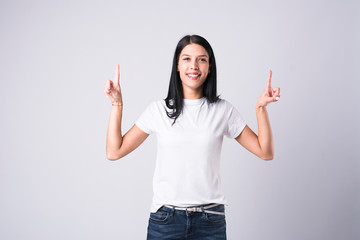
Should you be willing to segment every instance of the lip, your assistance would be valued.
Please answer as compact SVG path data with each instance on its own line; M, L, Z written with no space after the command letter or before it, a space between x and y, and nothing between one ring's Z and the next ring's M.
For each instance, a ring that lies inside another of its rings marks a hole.
M199 73L196 72L192 73L186 73L187 77L191 80L198 80L200 78L201 74Z

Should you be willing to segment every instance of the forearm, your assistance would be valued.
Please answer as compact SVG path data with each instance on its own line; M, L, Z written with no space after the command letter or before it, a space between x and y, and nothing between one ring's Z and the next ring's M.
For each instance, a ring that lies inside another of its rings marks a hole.
M109 160L113 160L117 159L116 154L119 150L122 144L123 137L122 134L121 128L122 114L123 106L112 106L108 127L107 133L106 146L106 151L107 157Z
M262 158L266 160L270 160L273 159L274 152L274 148L272 132L268 115L267 111L265 106L256 106L256 112L258 127L258 139L262 154Z

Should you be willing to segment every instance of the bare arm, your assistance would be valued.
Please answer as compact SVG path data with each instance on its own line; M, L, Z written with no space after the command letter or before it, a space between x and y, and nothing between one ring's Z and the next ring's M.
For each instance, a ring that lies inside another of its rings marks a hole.
M110 116L109 125L107 133L106 150L106 155L109 160L116 160L121 158L125 156L134 150L144 142L149 135L143 131L135 125L122 137L121 130L121 114L122 110L118 109L112 109Z
M117 63L114 83L110 80L107 81L104 92L107 97L112 101L112 107L108 127L106 141L106 155L109 160L116 160L123 157L138 147L149 135L141 130L135 125L123 136L122 134L121 127L123 104L120 86L119 83L119 66Z
M247 125L239 136L235 138L241 145L254 154L264 160L273 160L274 151L273 140L271 128L266 108L262 108L256 110L258 125L258 137Z
M266 107L269 103L278 101L280 96L280 88L271 88L271 83L272 71L270 71L266 89L262 95L260 96L256 105L256 112L258 127L258 136L247 126L245 127L243 131L239 136L235 138L238 142L248 150L253 153L257 156L264 160L272 160L274 156L274 148L272 132L268 115Z

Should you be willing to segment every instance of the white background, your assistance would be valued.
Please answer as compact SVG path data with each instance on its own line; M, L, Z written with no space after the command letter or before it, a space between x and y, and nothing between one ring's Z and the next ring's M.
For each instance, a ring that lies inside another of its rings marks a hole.
M281 87L281 100L268 108L275 139L275 160L268 162L259 160L231 139L224 140L222 165L223 189L228 200L227 213L228 239L263 240L317 240L360 239L359 137L360 51L360 1L309 0L295 1L278 0L274 1L180 1L164 0L142 1L23 1L16 0L0 2L0 226L0 240L28 239L76 240L81 239L145 239L152 194L151 180L154 169L156 138L151 135L141 147L123 159L113 162L105 159L105 138L110 109L110 103L103 93L105 81L113 78L116 63L120 63L121 80L124 102L123 130L127 131L150 102L166 97L173 55L178 39L187 34L200 34L212 44L217 59L219 93L239 110L251 128L256 130L255 103L265 86L269 68L273 69L273 87Z

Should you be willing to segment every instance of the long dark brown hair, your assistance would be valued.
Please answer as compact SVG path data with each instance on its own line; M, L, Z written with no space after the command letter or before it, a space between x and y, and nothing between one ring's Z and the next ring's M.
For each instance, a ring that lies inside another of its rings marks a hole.
M200 36L196 35L186 35L177 44L173 60L172 70L171 73L168 93L166 99L165 98L166 106L171 110L167 112L167 116L172 119L174 119L173 125L179 116L182 112L184 104L184 99L182 83L177 68L181 51L188 45L193 43L200 45L205 48L209 56L209 63L210 67L208 76L204 83L203 88L203 95L209 103L213 103L219 100L219 96L217 94L217 82L216 63L214 53L211 46L208 41L204 38Z

